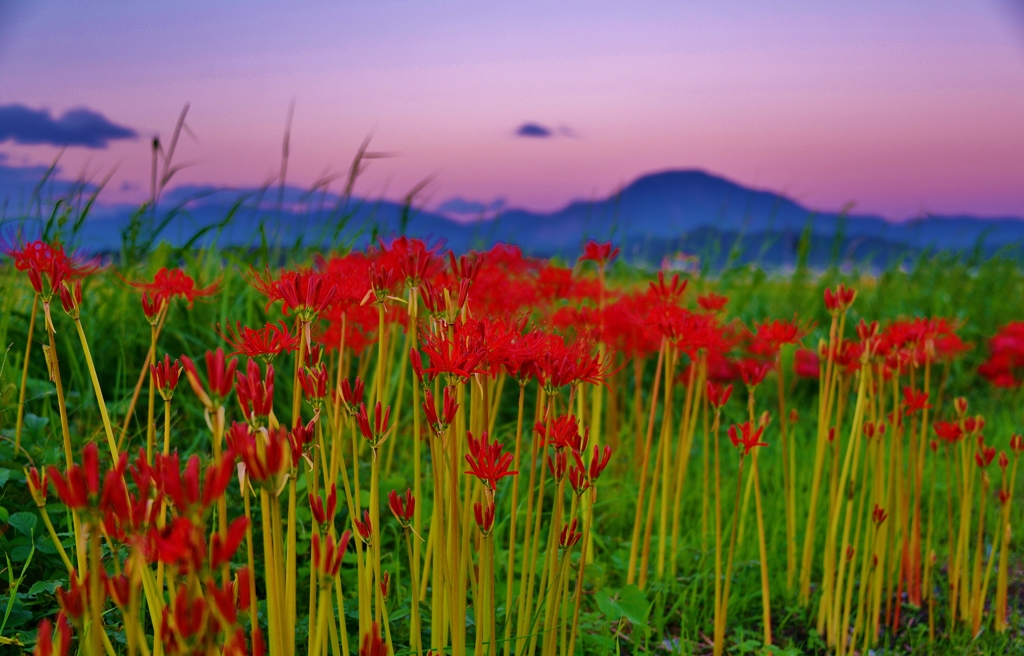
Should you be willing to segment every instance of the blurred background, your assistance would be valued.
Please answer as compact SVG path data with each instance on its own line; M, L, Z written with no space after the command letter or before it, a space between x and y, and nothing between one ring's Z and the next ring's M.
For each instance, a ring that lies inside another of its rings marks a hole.
M275 239L329 245L403 231L448 240L457 250L509 239L538 254L569 254L586 237L617 240L628 256L655 263L696 252L707 259L738 245L743 258L781 266L793 263L806 232L815 253L877 264L927 249L979 248L989 254L1016 248L1024 233L1024 55L1024 4L1010 0L720 3L632 2L310 2L287 6L266 2L43 2L0 0L0 200L5 223L47 218L43 207L62 195L102 188L77 239L99 250L114 250L140 204L160 200L147 219L155 226L173 210L156 239L184 242L200 228L218 223L240 197L246 206L217 238L244 245L258 224Z

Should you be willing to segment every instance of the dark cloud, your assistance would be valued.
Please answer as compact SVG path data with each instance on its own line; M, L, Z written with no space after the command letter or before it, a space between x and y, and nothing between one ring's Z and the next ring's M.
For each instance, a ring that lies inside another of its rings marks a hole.
M527 122L519 126L515 132L516 136L535 138L549 138L553 136L554 132L549 128L539 124L531 122Z
M138 136L135 130L113 123L101 114L85 108L71 109L58 118L53 117L48 110L34 110L23 105L12 105L0 105L0 142L11 140L20 144L49 144L59 146L81 146L89 148L106 148L109 141L121 139L133 139Z

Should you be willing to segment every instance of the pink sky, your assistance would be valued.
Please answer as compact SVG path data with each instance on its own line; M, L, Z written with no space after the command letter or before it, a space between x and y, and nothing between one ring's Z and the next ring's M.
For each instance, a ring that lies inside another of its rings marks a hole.
M327 170L344 171L362 138L373 133L373 148L397 155L373 164L361 192L399 197L422 178L437 174L429 190L434 203L456 196L485 201L504 196L514 206L551 210L573 199L603 196L645 172L670 168L702 168L748 185L784 192L813 208L834 209L855 200L857 210L901 219L927 212L1024 215L1024 29L1007 2L719 2L700 9L679 3L496 3L350 2L343 7L309 4L301 8L220 0L212 2L25 4L0 20L0 105L18 103L59 113L83 105L148 137L158 133L166 139L184 102L192 102L188 123L199 140L183 142L178 160L194 162L175 181L255 186L277 175L287 104L296 99L289 181L306 186ZM114 142L105 150L70 148L62 159L67 175L85 169L97 175L118 166L107 200L140 200L148 186L149 156L145 139ZM0 143L11 164L49 162L57 148L8 143ZM513 136L525 121L570 128L574 135L539 139Z

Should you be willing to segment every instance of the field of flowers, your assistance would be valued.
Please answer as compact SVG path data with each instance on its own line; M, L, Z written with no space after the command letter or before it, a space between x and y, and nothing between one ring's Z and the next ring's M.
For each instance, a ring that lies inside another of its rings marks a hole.
M998 259L974 263L936 256L876 275L800 268L783 276L744 266L709 275L638 271L619 261L613 245L590 242L577 263L530 259L509 245L459 256L407 237L349 254L291 253L285 264L248 252L155 249L143 263L119 267L50 242L9 237L3 246L0 342L6 349L0 382L0 546L6 557L0 608L0 652L90 656L486 654L497 655L800 653L861 654L877 649L943 653L1003 653L1024 650L1024 577L1015 476L1024 445L1020 388L1024 369L1024 273L1017 263Z

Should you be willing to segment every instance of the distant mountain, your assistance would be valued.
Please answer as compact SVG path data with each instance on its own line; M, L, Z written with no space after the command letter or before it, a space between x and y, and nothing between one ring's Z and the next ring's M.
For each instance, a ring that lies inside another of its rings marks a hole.
M271 246L356 244L401 233L442 241L455 250L485 249L497 242L515 243L528 253L573 258L586 239L611 240L622 246L624 255L637 262L656 263L678 251L693 252L716 264L731 258L775 267L796 264L801 236L808 227L807 251L810 264L820 267L836 260L882 266L929 251L975 252L986 257L1002 250L1014 257L1022 257L1024 219L931 216L895 223L876 216L815 212L778 193L750 188L699 170L672 170L642 176L616 194L596 201L577 201L549 214L512 209L482 214L490 217L466 224L468 201L448 202L434 212L408 208L387 200L350 199L288 187L279 199L278 190L181 187L166 194L154 215L131 218L138 208L115 205L96 207L81 234L82 244L95 251L118 252L127 229L144 237L167 218L157 237L179 246L189 243L255 247L264 242Z

